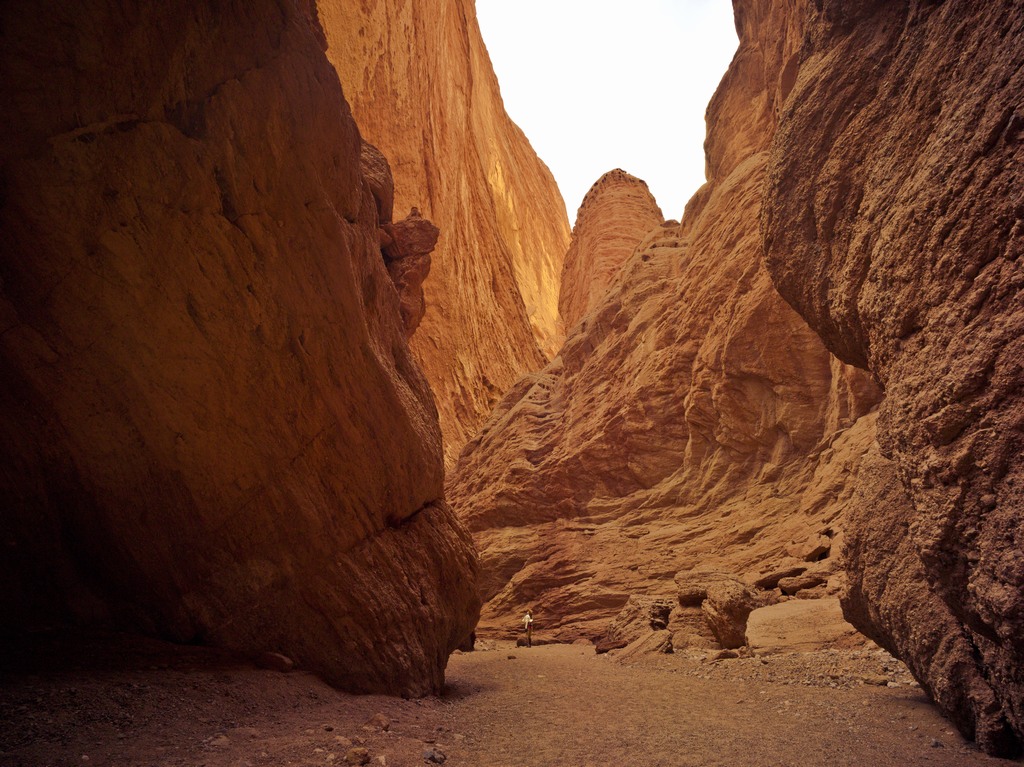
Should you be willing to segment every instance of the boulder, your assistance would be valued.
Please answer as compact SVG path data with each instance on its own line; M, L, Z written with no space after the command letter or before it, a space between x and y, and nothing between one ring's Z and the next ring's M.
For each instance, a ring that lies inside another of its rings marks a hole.
M748 586L737 581L719 582L709 585L707 598L702 605L702 610L708 624L721 646L726 649L732 649L744 646L746 642L745 633L748 616L760 603Z
M674 601L670 598L630 595L626 604L609 626L606 632L595 644L598 654L625 647L640 638L645 637L652 631L658 631L667 629Z
M635 659L639 656L654 654L673 654L672 634L667 630L650 631L630 643L615 656L617 661L624 662Z

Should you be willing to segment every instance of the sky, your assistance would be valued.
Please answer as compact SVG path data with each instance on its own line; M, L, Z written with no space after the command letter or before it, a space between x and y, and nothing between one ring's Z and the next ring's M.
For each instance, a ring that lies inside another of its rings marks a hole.
M570 226L585 193L603 173L618 167L646 181L666 217L680 219L687 200L704 181L704 111L738 45L730 0L476 0L481 31L499 81L506 111L525 133L537 154L553 172L566 204Z

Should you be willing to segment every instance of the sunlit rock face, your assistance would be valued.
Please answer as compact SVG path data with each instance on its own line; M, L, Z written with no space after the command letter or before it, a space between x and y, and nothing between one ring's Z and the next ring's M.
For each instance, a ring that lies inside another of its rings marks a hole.
M767 146L771 140L785 65L803 40L798 27L785 13L762 3L740 13L741 47L709 109L708 165L713 176L690 203L681 224L655 225L642 239L599 300L570 333L558 357L544 369L521 379L463 451L449 482L449 499L471 528L482 555L483 630L512 631L522 607L533 606L537 629L567 640L582 635L600 638L633 593L677 601L680 571L713 571L773 590L783 578L810 573L818 594L834 588L843 511L852 494L849 483L874 436L874 418L866 416L880 394L867 375L840 364L775 290L762 263L758 223ZM596 194L581 206L576 241L587 242L587 229L634 208L632 199L610 200L600 217L589 209L603 203Z
M444 501L441 437L431 392L407 347L398 296L381 255L379 200L387 174L368 180L360 172L361 143L314 15L291 4L256 0L212 6L178 1L138 5L90 0L3 7L0 95L11 118L3 123L0 276L0 456L2 613L5 626L30 626L66 619L132 628L184 641L203 641L251 652L278 651L350 690L420 694L439 690L448 653L472 630L478 609L473 544Z
M395 208L403 212L414 206L442 229L425 289L426 313L410 344L436 395L448 462L453 462L463 444L476 432L496 402L523 373L540 369L559 349L563 336L558 317L558 285L569 234L564 205L551 174L504 111L498 85L481 37L472 0L372 0L360 3L320 0L316 1L329 44L328 55L336 68L363 135L386 154L395 173Z
M663 222L662 213L645 182L617 168L603 175L588 192L579 208L571 242L564 261L559 296L559 310L566 327L573 328L600 302L622 264L631 256L645 234Z
M1024 247L1024 110L1024 9L1018 3L825 2L814 16L772 151L762 224L768 265L777 286L839 357L872 370L887 393L879 418L879 475L897 489L865 488L871 507L857 525L848 612L863 629L897 651L953 720L992 753L1016 754L1024 734L1024 466L1021 458L1024 366L1024 274L1019 263Z

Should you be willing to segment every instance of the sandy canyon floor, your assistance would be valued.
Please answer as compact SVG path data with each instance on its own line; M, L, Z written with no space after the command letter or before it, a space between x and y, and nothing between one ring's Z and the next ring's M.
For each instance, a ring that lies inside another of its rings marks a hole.
M710 661L702 655L647 655L626 665L613 657L596 655L590 645L551 645L519 649L506 642L482 641L479 651L452 656L444 696L419 700L342 694L302 671L283 673L261 669L224 652L117 636L97 636L72 643L62 635L41 634L3 645L0 693L0 764L4 767L185 767L300 767L357 763L395 767L436 764L496 767L614 765L801 765L1007 765L1006 761L988 758L954 732L899 663L878 649L834 650Z

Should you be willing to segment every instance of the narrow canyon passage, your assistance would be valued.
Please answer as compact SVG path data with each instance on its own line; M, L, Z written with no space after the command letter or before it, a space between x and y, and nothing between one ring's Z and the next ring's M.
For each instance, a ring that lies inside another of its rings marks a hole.
M359 765L977 765L1024 755L1024 131L1024 3L969 0L730 0L738 48L706 109L702 184L683 209L666 207L564 102L551 109L601 166L570 227L557 179L507 112L472 0L44 1L0 5L0 98L12 116L0 128L0 748L0 767ZM591 101L628 119L630 144L647 145L694 68L676 62L659 74L642 54L640 75L603 81ZM758 633L775 619L803 629L841 625L827 643L767 654ZM665 82L642 109L627 110L617 93L636 81ZM527 610L541 648L512 648ZM673 144L655 153L665 168L689 151ZM618 68L631 58L613 43L599 53ZM559 45L556 58L588 69Z
M631 666L582 644L516 648L507 642L482 642L482 650L452 656L444 696L417 700L344 694L303 671L284 673L257 668L228 652L115 635L81 637L38 635L27 645L9 645L0 663L0 763L6 767L82 765L128 767L307 767L353 763L404 767L442 762L451 767L542 767L620 764L681 766L740 765L996 765L1009 763L985 756L955 733L899 664L877 649L817 651L708 662L684 654L644 656Z

